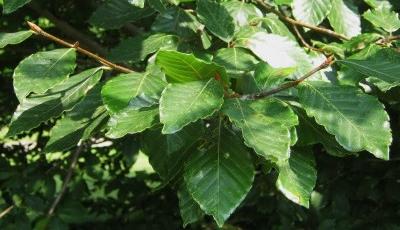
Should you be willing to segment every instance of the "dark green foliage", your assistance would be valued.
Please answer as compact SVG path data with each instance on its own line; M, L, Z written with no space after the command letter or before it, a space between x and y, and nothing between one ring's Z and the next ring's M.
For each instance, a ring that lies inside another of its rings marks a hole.
M86 1L2 0L0 44L0 229L309 229L398 229L400 225L400 139L400 69L399 2L392 0L277 0L264 2L279 10L274 13L264 7L262 1L208 0L94 0ZM67 48L45 40L46 36L26 29L25 20L32 21L48 32L69 41L80 40L80 44ZM77 46L90 50L135 71L124 73L102 61L82 55ZM281 12L312 27L321 26L330 30L331 34L299 26L296 33L292 24L276 14ZM320 65L320 69L307 78L308 73Z

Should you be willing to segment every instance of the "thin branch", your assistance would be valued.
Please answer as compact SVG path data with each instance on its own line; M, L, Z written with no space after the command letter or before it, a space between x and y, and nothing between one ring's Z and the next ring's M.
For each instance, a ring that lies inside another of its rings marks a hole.
M307 42L304 38L296 25L293 25L293 28L297 36L303 45L307 48L311 50L318 51L316 52L324 53L323 50L316 48L307 43Z
M2 212L0 214L0 219L1 219L6 215L13 210L14 206L15 205L12 205L10 206Z
M77 164L79 156L83 149L83 145L84 144L80 143L77 148L72 157L70 167L65 178L60 192L52 204L48 212L48 216L54 215L53 214L57 206L61 200L67 189L69 183L72 177L72 176Z
M334 60L334 56L330 56L320 65L310 71L300 78L293 81L288 82L281 85L276 88L266 91L260 93L252 94L240 95L236 95L230 96L234 98L239 98L245 100L252 100L261 99L272 95L282 91L290 88L295 87L314 74L318 72L323 69L324 69L333 64Z
M320 33L326 34L333 37L344 40L350 40L349 38L345 36L328 29L316 26L310 24L295 20L283 14L278 10L273 7L275 6L270 5L262 0L253 0L262 6L267 10L275 14L281 19L293 25L301 26L316 31Z
M79 52L91 58L92 58L102 64L120 72L127 73L135 72L134 71L125 67L118 65L107 60L83 48L79 47L79 41L74 44L68 42L62 39L50 34L46 32L37 25L29 21L27 22L31 30L37 34L42 36L45 38L55 42L66 47L74 48Z
M38 14L45 17L55 24L55 26L62 30L62 32L66 34L69 37L80 42L85 48L85 46L89 49L100 55L104 55L103 56L107 54L107 50L102 47L101 45L94 41L89 37L85 34L76 29L66 22L58 18L49 11L42 7L37 3L33 1L29 4L29 7L35 11Z

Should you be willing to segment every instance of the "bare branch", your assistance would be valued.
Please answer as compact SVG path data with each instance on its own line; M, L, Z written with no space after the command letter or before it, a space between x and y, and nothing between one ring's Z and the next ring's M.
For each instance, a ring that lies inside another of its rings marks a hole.
M343 40L350 40L349 38L345 36L328 29L316 26L310 24L295 20L283 14L278 10L273 7L275 6L270 5L262 0L253 0L256 2L267 10L273 13L279 17L281 19L293 25L304 27L315 31L321 33Z
M83 149L83 145L84 144L80 143L77 148L72 157L70 167L68 171L63 184L60 192L52 204L48 212L48 216L54 215L53 214L57 206L61 200L67 188L77 164L79 156Z
M14 206L15 205L12 205L10 206L2 212L0 214L0 219L4 217L6 215L13 210Z
M259 93L253 94L239 95L236 94L230 97L234 98L239 98L245 100L252 100L261 99L272 95L282 91L290 88L295 87L314 74L321 70L326 68L334 63L334 56L330 56L330 57L320 65L310 71L300 78L293 81L287 82L273 89Z
M66 47L74 48L79 52L95 60L104 65L120 72L127 73L135 72L134 71L125 67L118 65L107 60L83 48L79 47L79 42L75 42L74 44L68 42L62 39L50 34L46 32L37 25L29 21L27 22L31 30L37 34L42 36L45 38L55 42Z

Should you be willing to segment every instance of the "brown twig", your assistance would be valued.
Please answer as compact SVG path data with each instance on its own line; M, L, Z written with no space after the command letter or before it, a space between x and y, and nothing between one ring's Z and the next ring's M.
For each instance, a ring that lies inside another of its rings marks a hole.
M258 93L254 94L238 95L234 95L230 97L236 98L239 98L245 100L252 100L261 99L272 95L287 89L294 87L298 85L311 76L321 70L324 69L333 64L334 60L334 56L333 55L329 57L323 63L310 71L300 78L293 81L288 82L281 85L276 88Z
M2 212L0 214L0 220L2 218L10 212L11 212L14 207L14 205L12 205L10 206Z
M77 148L72 157L70 166L66 176L63 183L61 190L56 198L52 204L48 212L48 216L54 215L53 214L57 206L61 200L67 188L77 164L79 156L83 149L83 145L84 144L80 143Z
M344 40L350 40L349 38L345 36L328 29L316 26L310 24L295 20L283 14L278 10L273 7L275 6L270 5L262 0L253 0L256 2L267 10L273 13L279 17L281 19L293 25L304 27L313 30L317 32L326 34L333 37Z
M56 27L62 30L62 32L72 39L76 40L81 42L82 46L87 48L93 51L98 54L103 56L107 54L107 50L104 48L99 44L90 38L90 37L76 29L66 22L60 19L53 14L45 8L41 6L37 3L37 2L33 1L29 4L29 7L35 11L38 14L45 17L55 24Z
M42 36L61 45L72 48L74 48L79 52L91 58L92 58L102 64L120 72L127 73L135 72L134 71L125 67L118 65L107 60L83 48L79 47L79 43L77 42L73 44L66 41L62 39L50 34L46 32L37 25L29 21L27 22L31 30L37 34Z
M293 25L293 28L297 36L302 44L307 48L311 50L318 51L316 52L324 53L323 50L316 48L307 43L307 42L304 38L296 25Z

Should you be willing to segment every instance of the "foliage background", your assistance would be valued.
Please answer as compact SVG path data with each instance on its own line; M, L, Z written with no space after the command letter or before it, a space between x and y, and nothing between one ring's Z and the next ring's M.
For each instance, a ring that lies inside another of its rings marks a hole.
M143 154L138 154L137 139L134 134L113 142L100 136L96 139L97 145L85 149L79 164L79 169L74 175L71 184L54 217L49 219L45 214L60 187L68 166L69 152L56 155L43 154L42 150L49 137L49 129L55 121L44 124L25 135L20 135L14 139L5 139L6 128L18 103L13 91L12 80L12 72L21 59L37 51L53 49L55 45L38 37L34 37L18 46L10 46L0 50L0 164L0 211L13 205L13 210L0 219L0 229L41 229L48 223L49 229L178 229L182 228L176 193L167 187L155 190L161 181L148 164L147 159ZM400 184L399 101L400 91L397 87L381 97L390 115L394 140L389 161L382 161L365 154L355 157L337 158L329 156L318 144L314 149L317 161L318 177L317 185L313 194L310 208L306 209L287 200L275 187L276 172L267 176L258 172L255 184L245 201L229 220L225 229L400 229ZM106 31L95 28L87 23L89 17L102 1L90 0L54 0L50 1L36 1L40 8L29 5L10 15L2 15L0 19L0 30L10 32L25 29L25 20L32 20L37 22L48 31L71 40L75 40L71 33L65 33L45 17L48 13L67 23L104 47L114 47L124 38L135 35L137 30L127 27L117 30ZM216 228L211 219L205 218L199 223L191 225L188 229L212 229ZM91 67L96 63L80 55L78 61L80 68ZM150 28L149 20L138 20L135 25L146 31ZM367 6L361 1L357 1L361 10ZM393 1L398 13L400 5L397 1ZM128 149L123 143L131 143Z

